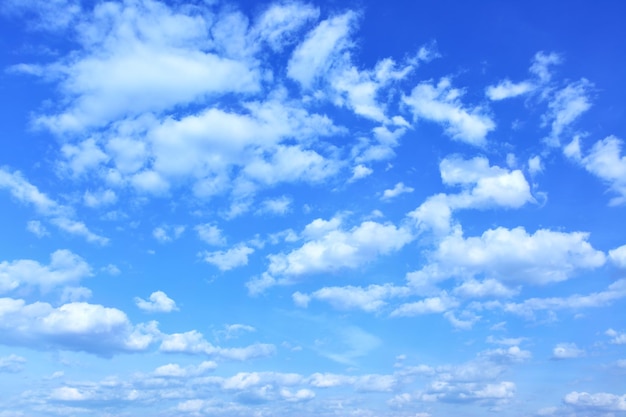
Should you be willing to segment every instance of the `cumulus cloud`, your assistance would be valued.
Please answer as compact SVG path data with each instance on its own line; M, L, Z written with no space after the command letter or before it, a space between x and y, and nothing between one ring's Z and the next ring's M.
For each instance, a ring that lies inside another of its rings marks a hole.
M276 276L285 284L295 277L317 273L334 272L343 269L353 269L372 261L379 256L388 254L399 250L414 238L410 229L389 224L383 224L371 221L366 221L349 229L342 228L342 219L337 216L329 220L317 219L306 226L302 234L305 243L300 247L286 253L273 254L268 256L270 263L267 271L262 277L249 282L249 290L260 291L277 283Z
M57 250L50 255L50 263L47 265L43 265L34 260L28 260L4 261L0 263L0 293L4 293L12 291L21 286L36 286L43 292L47 292L54 288L78 283L82 279L93 275L92 269L81 257L68 250Z
M626 203L626 156L622 155L623 141L615 136L610 136L595 143L590 150L587 155L583 156L580 147L580 139L578 136L564 148L565 155L582 165L586 170L604 181L617 196L610 200L610 205L620 205Z
M472 279L478 276L496 280L503 283L544 285L550 283L563 281L568 279L580 270L597 268L605 264L605 255L600 251L594 249L588 241L589 234L578 232L567 233L541 229L530 235L522 226L512 229L501 227L485 231L481 236L464 238L461 230L457 229L451 234L441 239L431 257L436 264L440 278L456 276L462 278ZM488 281L491 285L490 290L500 292L503 296L511 291L498 287L495 283ZM471 293L471 286L478 290L476 284L468 280L465 289L458 289L467 295ZM413 283L419 284L420 275L413 277ZM428 266L423 272L427 273Z
M459 187L463 190L457 194L438 194L430 197L408 216L416 220L421 228L429 228L442 234L447 234L451 225L451 217L454 210L467 209L484 209L496 207L513 208L518 208L527 203L535 201L530 191L530 186L520 170L510 170L496 166L491 166L485 157L477 157L467 160L455 155L442 159L439 168L443 184L453 187Z
M247 265L248 261L248 256L254 252L254 249L242 243L224 251L212 251L214 252L205 251L200 254L205 262L212 264L222 271L227 271L242 266Z
M169 312L178 310L175 301L168 297L164 292L160 291L156 291L149 296L149 300L145 300L136 296L134 300L138 308L144 311L149 312Z
M431 82L422 82L412 90L411 95L403 97L403 102L412 110L414 117L433 121L444 126L446 134L454 139L476 146L485 146L487 133L495 129L496 125L485 110L479 106L471 107L464 106L460 99L464 91L452 87L450 79L443 78L435 85Z
M39 349L56 348L87 352L105 356L120 352L144 351L156 340L159 334L155 323L132 325L125 313L120 310L83 302L72 302L56 307L44 302L26 303L23 299L0 298L0 342L25 346Z
M165 335L162 340L159 350L165 353L176 353L199 354L232 360L243 361L255 358L266 357L273 355L276 350L274 345L258 343L244 347L228 348L215 346L204 339L203 335L194 330L188 332Z
M414 188L407 186L402 182L400 182L395 185L393 189L386 189L383 193L381 200L388 201L404 193L412 193L414 190Z
M596 393L592 394L585 392L578 392L574 391L569 393L563 398L563 402L568 405L587 412L621 412L626 411L626 395L621 396L608 393Z
M295 304L301 307L306 307L311 299L327 302L336 309L343 310L349 310L356 309L368 312L374 312L379 310L387 304L386 299L409 294L408 288L394 286L390 284L380 285L373 284L366 287L347 286L343 287L325 287L315 291L309 295L297 292L292 295Z

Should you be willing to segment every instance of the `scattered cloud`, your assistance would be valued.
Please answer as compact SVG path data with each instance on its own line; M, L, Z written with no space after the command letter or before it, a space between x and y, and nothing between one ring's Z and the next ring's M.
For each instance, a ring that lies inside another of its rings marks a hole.
M150 294L149 300L145 300L135 296L135 302L138 308L144 311L149 312L165 312L165 313L174 311L178 310L177 304L162 291L157 291Z

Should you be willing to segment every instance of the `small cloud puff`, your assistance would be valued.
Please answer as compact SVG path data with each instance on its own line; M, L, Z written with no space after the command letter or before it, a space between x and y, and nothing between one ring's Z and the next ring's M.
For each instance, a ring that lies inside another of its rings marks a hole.
M151 294L148 301L135 296L135 302L138 308L144 311L149 312L169 312L173 311L178 310L177 304L162 291L156 291Z

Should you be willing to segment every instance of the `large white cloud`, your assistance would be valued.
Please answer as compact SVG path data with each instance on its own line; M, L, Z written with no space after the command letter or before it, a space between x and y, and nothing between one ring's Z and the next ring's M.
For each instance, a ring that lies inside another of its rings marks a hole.
M56 287L76 284L82 279L92 275L92 269L81 257L68 250L57 250L50 255L50 261L49 265L43 265L34 260L26 260L4 261L0 263L0 293L3 293L14 290L20 286L36 286L43 292L47 292Z
M105 356L120 352L145 351L157 338L159 333L155 323L133 325L121 310L83 302L72 302L56 307L44 302L26 303L23 299L0 298L0 342L20 345L38 349L58 348L67 350L84 351Z
M537 284L541 285L566 280L580 270L597 268L605 264L605 255L600 251L594 249L588 241L589 234L578 232L567 233L541 229L530 235L522 226L512 229L501 227L485 231L481 236L465 238L459 229L439 242L432 257L450 276L467 277L483 276L510 283Z

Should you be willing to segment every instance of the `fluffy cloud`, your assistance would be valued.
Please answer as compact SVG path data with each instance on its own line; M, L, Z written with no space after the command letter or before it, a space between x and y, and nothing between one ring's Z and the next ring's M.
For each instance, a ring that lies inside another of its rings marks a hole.
M399 250L414 238L410 230L403 227L397 227L391 224L383 224L371 221L366 221L347 230L341 228L342 220L338 216L330 220L317 219L305 227L302 236L306 241L302 246L287 253L269 255L270 264L265 277L260 278L266 282L266 287L276 284L274 277L283 277L283 283L288 283L290 278L308 274L339 271L344 268L356 268L369 262L380 256Z
M619 247L608 252L610 261L620 268L626 268L626 245L624 245Z
M22 299L0 298L0 342L21 345L39 349L56 348L88 352L106 356L119 352L144 351L155 341L159 333L154 324L132 326L125 313L117 309L83 302L74 302L55 307L43 302L28 304Z
M605 257L603 253L594 249L587 240L589 234L577 232L567 233L541 229L530 235L523 227L509 229L500 227L485 231L481 236L465 238L459 229L442 239L431 256L438 266L438 273L441 278L453 276L470 279L479 276L507 283L543 285L566 280L579 270L596 268L604 265ZM508 291L502 288L498 290L492 283L492 290L505 295ZM422 275L416 275L410 281L417 286ZM479 290L470 280L465 289L466 294L470 294L470 284Z
M450 186L459 187L463 190L457 194L438 194L430 197L409 215L417 221L420 228L428 227L442 234L447 234L451 225L451 218L453 211L463 209L484 209L493 207L518 208L527 203L535 201L530 192L530 186L520 170L510 170L496 166L490 166L489 161L483 157L477 157L467 160L461 158L457 156L452 156L442 159L439 168L443 184Z
M620 205L626 203L626 156L622 156L623 141L615 136L610 136L595 143L592 147L587 155L583 157L580 148L580 137L575 137L573 141L564 148L564 153L569 157L581 164L585 169L608 184L611 190L619 196L613 198L610 202L611 205Z
M357 287L353 286L339 287L324 287L308 295L297 292L293 294L294 303L302 307L306 307L311 299L327 302L336 309L343 310L349 310L356 309L368 312L374 312L379 310L386 305L386 299L400 296L408 294L409 290L405 287L399 287L388 284L383 285L371 285L367 287Z
M444 293L441 296L426 298L419 301L403 304L391 312L390 317L410 317L420 315L438 313L442 313L459 305L458 302Z
M173 311L178 310L175 301L168 297L164 292L160 291L156 291L150 295L149 300L145 300L138 297L135 298L135 302L138 308L144 311L149 312L169 312Z
M463 94L462 90L452 88L451 81L447 78L443 78L435 85L431 82L425 82L421 83L413 89L410 96L403 97L403 101L412 111L416 119L423 118L443 125L447 134L454 139L478 146L483 146L486 142L486 137L489 132L495 129L495 124L483 108L479 106L467 108L461 103L460 98Z
M218 251L210 252L206 251L200 254L205 262L212 264L222 271L227 271L237 267L247 265L248 261L248 256L254 252L254 249L244 244L239 244L225 251Z
M68 250L57 250L50 255L50 263L47 265L43 265L36 261L32 260L18 260L10 262L4 261L0 263L0 293L9 292L21 286L35 286L40 288L42 292L47 292L56 287L69 285L78 283L82 279L92 275L91 267L79 256Z
M609 329L604 333L608 336L612 338L611 343L614 344L623 345L621 344L626 344L626 333L621 333L616 331L612 329Z
M555 359L568 359L577 358L585 355L585 351L579 348L573 343L560 343L555 346L552 353L553 353L552 358Z
M518 83L514 83L507 79L505 79L496 85L487 87L486 94L490 100L497 101L526 94L532 91L537 87L528 81L523 81Z
M202 334L194 330L189 332L164 335L159 350L165 353L176 353L201 354L231 360L244 361L255 358L272 356L276 350L274 345L258 343L241 348L227 348L215 346L205 340Z
M626 395L621 396L608 393L598 393L592 394L585 392L570 392L563 399L564 403L574 407L588 412L592 411L605 412L621 412L626 411Z
M334 60L338 58L339 52L348 46L350 41L348 37L355 23L356 14L352 11L323 21L307 35L306 39L295 49L289 62L287 73L289 77L297 81L305 88L311 88L318 77L328 72Z
M395 185L393 189L386 189L383 193L381 200L387 201L392 199L404 193L412 193L415 189L407 186L400 182Z

